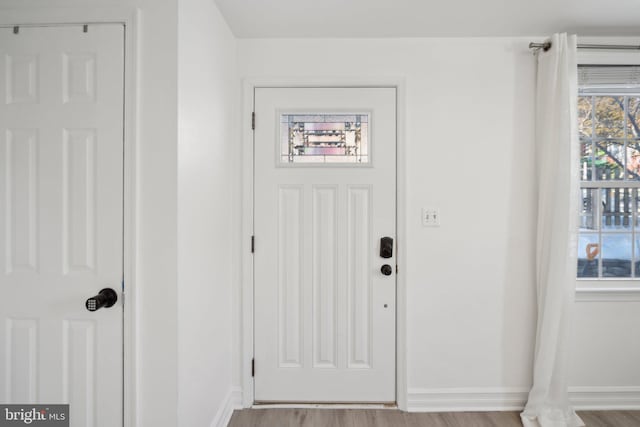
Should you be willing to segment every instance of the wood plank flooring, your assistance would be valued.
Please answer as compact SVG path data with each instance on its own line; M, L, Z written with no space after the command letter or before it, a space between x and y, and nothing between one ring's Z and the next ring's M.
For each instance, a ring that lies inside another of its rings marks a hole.
M408 413L395 410L333 409L246 409L234 411L228 427L522 427L518 412L467 412L445 413ZM640 427L640 411L584 411L579 413L587 427Z

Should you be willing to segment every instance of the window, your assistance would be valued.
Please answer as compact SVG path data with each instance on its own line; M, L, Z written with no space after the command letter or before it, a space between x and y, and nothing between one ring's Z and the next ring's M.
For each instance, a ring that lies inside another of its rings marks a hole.
M300 114L280 114L280 163L288 164L293 163L369 163L369 140L368 135L370 114L331 114L304 113Z
M578 249L578 278L593 279L608 279L612 278L629 279L640 277L640 67L630 66L580 66L579 71L578 123L580 139L581 210Z

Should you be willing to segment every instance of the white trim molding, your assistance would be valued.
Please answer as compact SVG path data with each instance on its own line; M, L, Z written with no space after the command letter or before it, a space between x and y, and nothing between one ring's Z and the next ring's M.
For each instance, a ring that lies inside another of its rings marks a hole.
M636 302L640 301L640 288L591 288L585 287L576 289L575 302Z
M361 404L355 403L351 404L345 403L313 403L309 404L303 403L275 403L271 404L254 404L251 409L353 409L376 410L396 410L398 409L396 405L381 404Z
M219 408L210 425L210 427L226 427L229 423L235 409L242 409L242 392L240 388L236 387L229 388L229 390L225 398L219 407Z
M441 389L409 389L407 412L451 412L474 411L519 411L523 409L527 401L529 388L443 388ZM573 406L577 410L640 410L640 386L593 386L591 387L570 387L569 396Z
M570 387L569 392L571 402L576 410L640 410L640 386L628 386L606 387Z
M438 389L409 389L407 403L407 412L450 412L473 411L511 411L523 409L527 400L529 389L525 388L440 388Z

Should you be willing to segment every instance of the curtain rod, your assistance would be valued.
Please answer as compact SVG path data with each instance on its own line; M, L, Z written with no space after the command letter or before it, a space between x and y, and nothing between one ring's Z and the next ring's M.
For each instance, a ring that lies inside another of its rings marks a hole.
M578 44L577 47L579 49L600 49L605 50L609 49L614 50L640 50L640 45L613 45L591 44ZM543 43L539 43L531 42L529 45L529 49L542 49L547 52L551 47L551 42L548 41Z

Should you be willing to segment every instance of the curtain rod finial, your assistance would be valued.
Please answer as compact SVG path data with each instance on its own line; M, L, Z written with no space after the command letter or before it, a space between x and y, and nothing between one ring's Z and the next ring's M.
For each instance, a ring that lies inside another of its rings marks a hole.
M543 43L539 43L531 42L529 45L529 49L533 49L537 50L541 49L546 52L550 49L552 45L550 41L547 41Z

